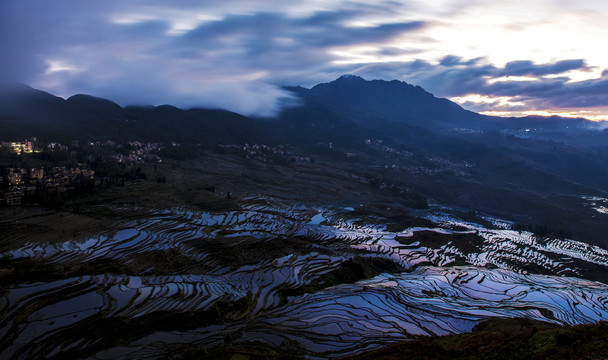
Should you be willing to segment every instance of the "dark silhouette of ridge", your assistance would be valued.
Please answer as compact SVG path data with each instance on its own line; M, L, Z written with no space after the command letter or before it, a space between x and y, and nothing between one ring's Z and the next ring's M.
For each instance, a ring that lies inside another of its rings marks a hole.
M436 129L467 126L482 128L489 117L477 114L464 109L457 104L446 99L438 98L418 86L395 80L390 81L378 80L368 81L358 76L352 75L345 75L331 82L319 84L309 89L298 87L286 88L302 98L324 104L337 109L348 109L379 116L392 121L409 123L417 126Z

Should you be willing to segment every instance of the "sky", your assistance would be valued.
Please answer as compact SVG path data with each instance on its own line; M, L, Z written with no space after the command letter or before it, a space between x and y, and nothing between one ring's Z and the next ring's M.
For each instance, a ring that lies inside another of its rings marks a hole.
M449 98L470 110L499 116L558 115L608 121L608 52L605 46L608 35L608 2L601 0L470 0L400 1L318 0L296 1L274 0L207 0L203 1L103 0L5 0L0 2L0 82L20 82L62 97L83 93L110 99L121 105L155 105L170 104L184 108L197 107L223 108L247 115L272 116L292 97L281 86L311 86L333 80L344 74L355 74L367 79L399 80L421 86L436 96Z

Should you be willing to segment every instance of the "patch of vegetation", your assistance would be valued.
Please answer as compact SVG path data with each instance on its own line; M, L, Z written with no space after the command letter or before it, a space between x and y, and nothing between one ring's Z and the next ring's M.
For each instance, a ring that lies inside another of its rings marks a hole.
M295 288L283 288L278 291L281 304L287 303L288 298L294 296L300 296L309 293L314 293L329 287L341 284L350 283L354 283L363 280L372 278L382 273L396 273L405 271L405 269L394 262L387 259L356 256L355 257L341 263L338 268L324 275L320 278L315 279L306 285Z
M381 223L385 225L388 231L395 232L399 232L411 227L434 227L437 225L429 220L410 215L409 210L401 205L391 204L392 205L378 204L374 204L372 205L357 207L351 214L346 214L358 219L357 224L366 225L373 223Z
M180 207L185 207L198 210L213 211L224 211L239 210L240 208L235 201L227 199L225 195L213 193L206 188L182 188L166 181L159 181L155 179L128 180L121 185L116 185L96 188L94 192L65 202L63 208L67 210L97 218L119 218L124 219L127 215L124 210L129 209L135 219L147 214L145 210ZM115 209L120 209L119 213Z
M107 317L99 314L87 319L86 323L81 323L79 327L68 328L48 340L45 344L50 350L59 344L68 343L74 339L80 339L85 333L87 338L97 340L95 344L83 350L67 350L49 358L53 359L83 358L105 348L124 345L158 331L185 331L214 324L230 321L240 318L246 313L251 305L252 296L249 292L245 297L235 300L223 299L209 309L200 311L191 311L179 313L173 312L155 312L135 318L125 319L127 318Z
M608 322L600 322L595 324L560 327L556 325L527 319L493 319L479 324L469 333L439 337L423 337L416 340L401 342L389 345L382 349L353 356L346 358L352 360L366 360L377 359L390 360L394 359L425 360L429 359L444 360L450 359L463 360L530 360L561 359L565 360L578 359L608 359Z
M247 236L229 237L233 233L222 230L218 230L215 238L210 239L204 238L190 240L185 243L203 252L212 254L214 259L225 265L231 266L232 270L244 265L250 265L278 258L292 254L305 254L311 251L312 247L312 243L304 237L298 236L286 236L268 235L270 238L263 239ZM318 252L322 252L323 248L315 248L314 251Z
M53 281L72 277L107 274L158 275L186 274L196 272L204 272L203 264L190 257L186 256L177 249L169 249L165 250L152 250L127 256L124 261L118 261L106 258L99 258L77 263L51 263L35 259L23 258L18 259L0 258L0 280L5 283L28 283L42 281ZM0 296L3 296L2 288L0 288Z
M171 349L171 358L176 360L187 359L212 360L292 360L303 359L307 352L298 341L291 340L286 340L277 347L275 347L259 342L241 342L235 343L229 342L209 349L193 344L183 343Z

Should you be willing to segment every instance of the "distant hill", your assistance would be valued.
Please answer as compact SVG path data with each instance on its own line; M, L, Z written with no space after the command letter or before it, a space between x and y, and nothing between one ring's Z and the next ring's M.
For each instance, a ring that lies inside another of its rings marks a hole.
M351 115L355 121L362 116L369 118L378 117L388 121L429 129L435 132L458 131L506 131L524 137L537 137L546 139L575 141L580 145L585 145L585 141L579 141L573 137L583 135L588 139L587 135L596 135L597 131L608 127L608 122L598 123L582 118L574 118L531 116L518 118L512 117L507 118L482 115L464 109L459 105L447 99L436 97L422 88L401 81L367 80L355 75L345 75L328 83L319 84L309 89L298 87L284 87L299 97L307 104L323 105L339 113ZM597 146L603 143L591 141Z
M193 109L187 111L166 105L155 107L121 107L112 101L87 95L75 95L65 100L42 91L22 85L11 85L0 90L0 127L3 140L20 139L33 136L43 139L67 141L71 139L93 140L97 139L134 140L164 142L173 141L227 143L240 142L244 140L255 141L268 141L264 127L256 121L238 114L223 110L209 109Z

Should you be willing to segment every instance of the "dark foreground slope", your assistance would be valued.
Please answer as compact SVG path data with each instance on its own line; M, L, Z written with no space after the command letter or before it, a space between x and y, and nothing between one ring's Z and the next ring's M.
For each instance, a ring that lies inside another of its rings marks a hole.
M583 359L604 359L608 357L608 323L602 322L597 324L560 327L556 325L520 318L494 319L483 322L476 326L471 333L433 337L426 337L389 345L379 350L343 358L347 360L478 360L530 360L553 359L560 360ZM200 348L192 345L185 345L176 350L175 355L185 358L216 359L233 359L239 356L251 360L274 359L303 359L304 351L298 344L286 343L279 347L271 347L261 343L248 343L246 344L227 344L211 349Z
M597 324L560 327L549 324L523 319L493 319L481 323L474 328L474 332L435 338L426 338L389 345L383 349L346 358L350 360L388 360L399 359L422 360L463 360L492 359L527 360L554 359L558 360L583 359L606 359L608 355L608 323L602 322Z

